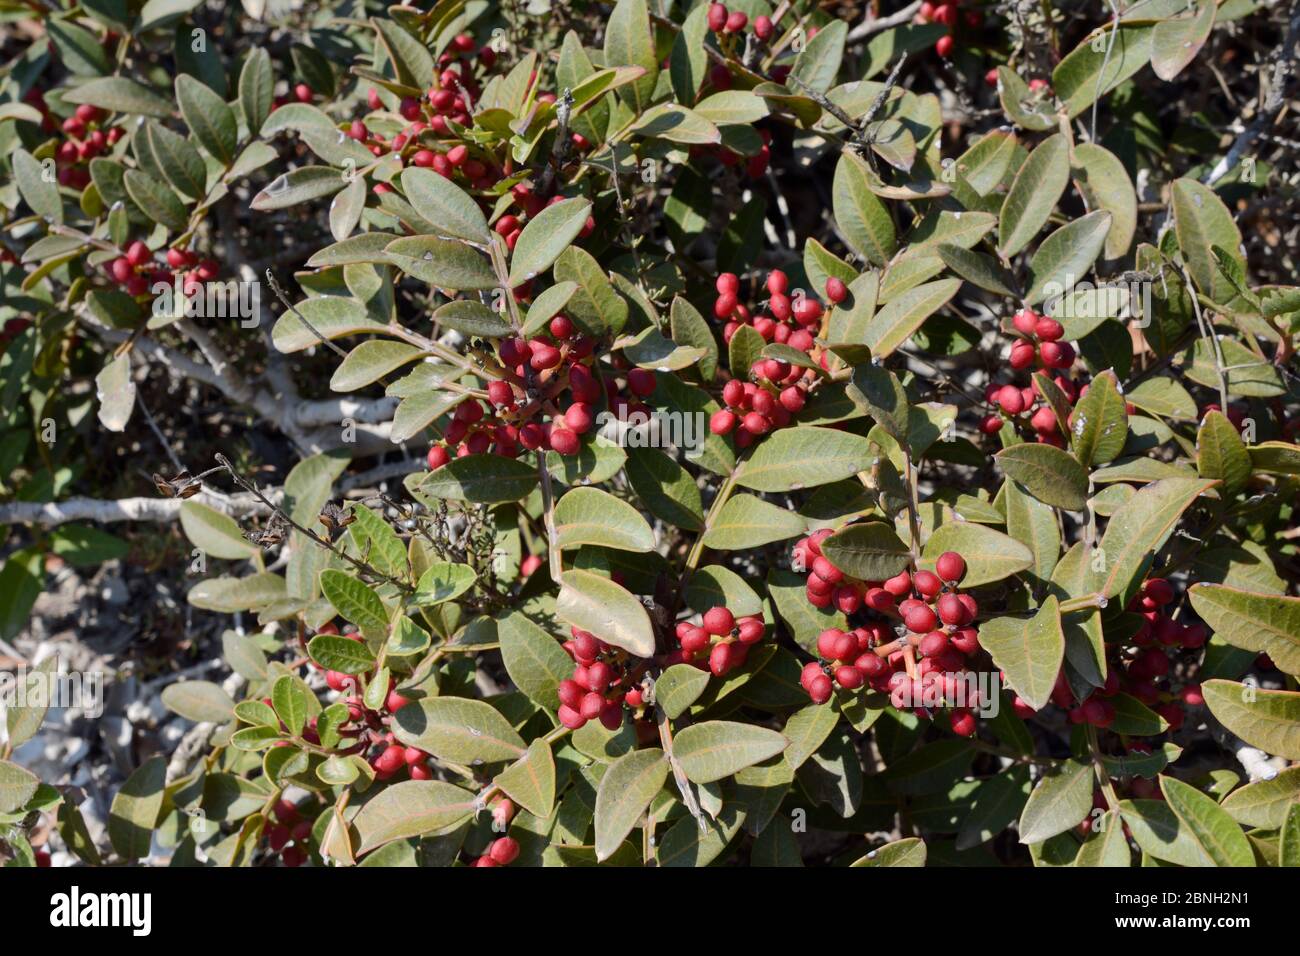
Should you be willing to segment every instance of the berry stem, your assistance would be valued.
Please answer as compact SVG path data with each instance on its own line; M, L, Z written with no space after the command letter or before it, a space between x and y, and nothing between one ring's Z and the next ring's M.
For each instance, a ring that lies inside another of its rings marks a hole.
M1098 741L1097 730L1095 726L1087 723L1085 732L1096 776L1111 811L1119 812L1119 800L1104 765Z

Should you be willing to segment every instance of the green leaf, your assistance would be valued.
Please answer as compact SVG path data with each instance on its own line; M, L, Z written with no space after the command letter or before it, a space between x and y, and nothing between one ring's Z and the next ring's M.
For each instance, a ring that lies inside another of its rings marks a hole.
M1155 554L1164 546L1183 511L1198 497L1212 486L1214 482L1188 478L1166 478L1154 482L1141 489L1109 519L1100 547L1104 554L1104 570L1094 576L1095 590L1108 599L1119 599L1125 606L1136 591Z
M737 485L762 492L779 492L813 487L842 479L871 468L872 459L871 443L865 438L835 429L805 426L777 431L763 440L739 468L736 477Z
M153 831L163 804L165 792L166 758L159 755L151 758L134 771L113 798L107 828L112 846L120 857L131 860L146 856L149 852Z
M1221 802L1222 808L1241 824L1268 830L1277 829L1283 826L1290 808L1300 797L1300 766L1293 766L1283 770L1270 780L1260 780L1232 791Z
M911 837L898 840L872 850L849 865L852 867L924 867L927 856L926 844L919 838Z
M999 217L999 249L1007 259L1025 248L1047 222L1069 181L1069 143L1059 132L1046 139L1031 152L1019 169L1003 202Z
M713 145L721 142L721 133L716 125L690 109L674 103L662 103L648 109L629 131L645 139L657 138L684 145Z
M835 220L848 245L874 265L883 267L888 264L897 248L897 239L892 218L884 202L873 193L868 184L871 174L865 160L849 150L843 150L837 164L832 187L832 198Z
M567 307L567 313L583 330L596 335L620 332L626 323L629 312L628 302L617 293L602 267L589 253L577 246L569 246L554 264L553 275L556 281L574 281L578 287Z
M1068 293L1089 271L1104 246L1112 221L1111 212L1098 210L1068 223L1047 236L1032 256L1029 265L1031 287L1024 300L1028 304L1033 304Z
M1213 861L1206 854L1189 829L1176 815L1167 802L1156 800L1122 800L1120 806L1121 814L1135 841L1146 855L1181 866L1201 867L1213 865Z
M1178 245L1193 281L1198 289L1216 303L1227 303L1237 296L1236 289L1219 267L1213 251L1216 246L1226 253L1244 274L1246 263L1240 251L1241 235L1231 213L1215 192L1193 179L1183 178L1175 181L1171 188L1171 200Z
M658 860L660 867L706 867L719 857L738 833L746 818L746 811L733 803L725 805L714 820L706 820L703 829L690 815L685 815L669 828L659 845Z
M1197 463L1198 473L1202 478L1222 480L1224 496L1231 497L1244 488L1252 470L1251 456L1236 429L1222 412L1213 409L1204 416L1197 434Z
M1131 695L1120 693L1110 699L1115 709L1115 715L1110 728L1114 733L1138 736L1155 736L1168 729L1167 721Z
M1249 842L1237 823L1213 799L1189 785L1171 777L1161 775L1160 782L1162 791L1170 808L1189 831L1191 836L1216 866L1239 867L1255 866L1255 859Z
M1300 598L1257 593L1217 584L1196 583L1188 592L1193 607L1218 638L1230 644L1250 651L1267 653L1280 670L1293 675L1300 675Z
M743 380L748 377L751 367L761 357L765 342L762 337L752 326L742 325L736 329L728 345L728 366L732 376Z
M355 521L349 526L349 533L355 553L362 555L371 566L398 579L406 579L409 571L406 545L388 523L376 511L355 503L351 508L351 514Z
M1089 764L1071 760L1041 780L1030 795L1019 820L1019 841L1023 844L1037 843L1073 828L1086 817L1092 806L1092 796L1095 783L1093 769Z
M947 521L932 532L923 550L921 566L932 571L938 556L947 551L955 551L963 556L967 564L967 573L962 583L965 588L974 587L998 581L1031 567L1034 561L1033 553L1022 543L985 525L962 521Z
M301 735L310 717L317 715L321 712L319 701L303 679L294 674L287 674L277 679L272 688L272 703L276 714L285 725L289 733L294 736Z
M823 541L821 545L823 555L836 567L851 577L865 581L883 581L896 575L910 563L910 547L900 540L891 523L872 521L850 525Z
M224 100L205 85L188 74L180 74L175 81L175 92L181 113L196 139L214 157L227 167L235 160L238 142L238 125L234 112Z
M1099 816L1093 811L1095 825L1093 833L1080 848L1073 865L1077 867L1127 867L1131 865L1131 856L1121 819L1118 811L1108 810Z
M649 617L641 602L624 588L611 580L589 571L575 569L562 573L560 594L556 602L556 616L561 620L593 634L598 638L623 649L637 657L648 658L655 652L655 640Z
M656 85L659 71L659 58L656 53L653 33L645 0L619 0L605 22L604 63L605 67L626 66L642 67L646 71L638 80L621 88L618 94L636 114L643 112L649 104Z
M348 184L349 180L338 170L324 166L302 166L278 176L263 188L250 202L250 208L259 211L270 211L289 207L334 194Z
M1061 531L1053 509L1032 497L1015 481L1006 481L1003 486L1003 495L1006 514L1005 521L1009 536L1026 547L1032 555L1031 571L1041 582L1051 578L1060 558L1061 550Z
M258 548L244 538L238 523L231 517L197 501L187 500L181 505L180 516L182 528L192 544L210 556L223 559L234 560L246 559L258 553Z
M169 710L195 722L225 723L234 713L234 702L220 685L206 681L182 681L170 684L162 691L161 698L163 703Z
M507 673L516 686L535 703L548 710L556 710L559 705L557 690L559 683L573 675L573 661L554 638L519 611L514 611L496 623L501 654Z
M525 462L496 455L482 454L457 458L426 476L417 486L419 493L429 499L442 499L483 503L516 501L527 496L536 486L539 479L537 471Z
M1112 221L1103 249L1105 258L1116 259L1127 254L1131 246L1137 223L1137 202L1135 189L1123 165L1115 155L1097 143L1082 143L1074 146L1072 175L1076 186L1090 210L1104 210L1111 213Z
M1271 754L1282 756L1290 760L1300 760L1300 692L1263 690L1226 680L1215 679L1202 683L1202 693L1211 712L1226 728L1246 742Z
M5 711L7 734L7 745L15 750L35 735L44 721L50 701L50 694L44 691L50 686L51 675L57 674L58 654L51 654L34 667L27 669L13 680L10 693L15 696L6 699Z
M674 756L689 779L698 784L709 783L731 775L744 768L768 759L783 751L789 742L783 735L764 727L728 721L707 721L689 726L678 732L674 740Z
M706 39L709 32L707 22L707 7L698 4L687 14L673 43L669 58L669 64L671 83L676 99L684 103L693 103L707 76L710 68L707 54Z
M501 713L483 701L456 697L433 697L414 701L393 714L393 729L399 740L406 745L419 748L437 757L463 764L488 763L517 759L524 753L525 744Z
M401 174L401 184L406 197L419 215L432 224L445 236L482 244L489 243L491 234L482 211L474 200L451 180L429 169L408 166Z
M703 544L716 550L745 550L804 534L807 530L805 522L797 513L748 494L741 493L732 496L715 517L705 532Z
M1027 767L1021 764L983 780L972 794L973 801L957 835L955 845L958 850L970 849L991 840L1019 817L1031 792L1031 784Z
M556 542L561 549L575 549L587 544L629 551L643 552L653 550L655 543L653 531L635 508L609 493L593 487L576 487L567 492L555 505L554 518L557 533Z
M365 673L374 668L376 661L375 656L363 642L339 635L320 634L312 638L308 645L308 655L316 662L326 669L349 674L358 674Z
M46 179L42 163L35 159L29 152L20 148L15 151L12 159L14 180L21 195L33 212L56 223L63 223L62 200L56 183L52 176L53 166L51 166L51 178Z
M40 786L40 779L26 769L6 760L0 760L0 813L6 814L13 813L27 804Z
M1119 392L1117 377L1113 371L1107 370L1094 377L1085 396L1079 400L1074 413L1074 425L1071 431L1071 444L1075 455L1085 468L1090 468L1095 464L1103 464L1114 460L1124 448L1128 435L1128 422L1125 397Z
M95 79L68 90L63 95L64 102L74 104L88 104L114 112L162 118L170 117L175 112L171 102L136 82L124 77L113 76Z
M355 347L338 366L329 383L332 391L344 393L358 390L418 359L426 354L419 349L404 342L381 339L369 339Z
M175 231L184 231L188 223L188 215L185 205L167 185L139 170L127 170L123 179L126 191L130 198L148 218L154 220Z
M538 818L543 820L549 817L555 803L556 773L555 761L550 746L544 738L536 738L529 746L525 754L496 776L494 783L504 791L513 801Z
M1253 469L1258 472L1268 474L1300 475L1300 447L1279 441L1268 441L1248 448L1250 455Z
M939 243L935 250L946 266L962 278L980 288L1001 296L1018 297L1015 279L992 256L973 250L969 250L947 243Z
M432 52L397 19L371 18L370 22L377 32L377 41L387 56L398 82L405 86L425 90L434 83L435 66Z
M485 338L497 338L513 335L513 330L510 324L497 312L480 302L473 300L454 300L441 306L434 312L433 319L438 325L457 330L468 336L477 336Z
M819 750L839 723L841 714L836 707L810 703L791 714L781 733L789 742L783 753L783 760L792 770L796 770L810 757Z
M990 654L1019 696L1035 709L1040 709L1048 703L1064 658L1065 644L1057 598L1053 595L1047 598L1035 614L1029 618L1002 616L987 621L980 627L980 643ZM1050 834L1023 842L1037 842Z
M961 279L950 278L926 283L915 287L892 299L871 318L866 327L862 343L867 347L874 358L883 360L904 344L928 318L946 305L961 287Z
M717 125L734 124L748 125L758 122L768 115L769 111L766 101L749 90L728 90L710 95L693 107L693 113Z
M1279 845L1279 866L1292 868L1300 867L1300 802L1292 804L1281 829Z
M1022 443L1004 449L995 456L1003 472L1010 478L1019 482L1034 497L1045 504L1071 511L1083 511L1087 504L1089 482L1087 470L1077 459L1061 449L1042 443Z
M180 192L191 199L202 199L206 193L207 170L202 156L188 140L150 120L137 132L137 136L147 136L149 150L168 182Z
M195 607L226 613L231 613L259 608L283 598L286 593L285 578L273 573L259 573L240 578L226 577L211 578L200 582L190 589L187 595L188 603Z
M459 597L475 585L477 578L474 570L467 565L444 561L435 561L421 575L414 594L409 599L411 606L423 607L434 606Z
M577 237L584 227L592 205L586 199L569 199L548 206L535 217L531 217L519 237L512 256L509 280L512 287L517 286L547 270Z
M906 446L910 432L910 401L901 383L893 373L882 366L868 363L856 367L846 393L853 402L862 407L892 438Z
M448 829L473 815L475 806L474 793L441 781L420 781L408 780L387 786L364 804L350 824L356 832L356 853L363 854L392 841L418 837ZM402 712L413 709L408 706Z
M655 701L664 711L670 719L675 719L687 710L702 694L709 682L710 676L708 672L689 664L674 664L665 670L656 681L654 687Z
M64 66L73 74L99 76L110 72L112 67L104 48L94 34L69 20L50 19L45 24L46 31Z
M815 36L808 40L798 55L789 75L817 93L826 93L834 83L840 67L848 35L848 23L838 19L833 19L818 30ZM800 93L804 92L800 85L790 84L790 88Z
M254 47L249 53L239 77L238 90L240 108L250 135L256 136L269 115L273 104L274 79L268 51L263 47Z
M1154 26L1151 38L1151 59L1153 70L1160 79L1170 81L1192 62L1209 37L1214 24L1217 7L1217 2L1203 2L1198 9L1189 6L1194 12L1187 16L1162 19Z
M412 236L391 242L384 250L386 259L406 273L432 286L448 289L472 291L499 288L499 282L486 257L478 251L462 242L431 236Z
M601 779L596 795L595 814L595 842L597 859L603 861L613 855L628 834L641 822L650 803L662 788L669 771L669 765L663 751L657 748L648 748L625 754L610 765Z
M1082 40L1053 70L1051 85L1058 99L1064 103L1068 115L1072 120L1097 100L1143 68L1151 57L1152 22L1121 23L1116 32L1109 21Z
M344 618L364 630L382 631L387 629L389 618L388 610L375 592L361 581L347 573L336 569L327 569L320 572L320 584L323 595Z
M669 456L654 448L629 448L626 471L629 482L646 509L656 517L684 530L699 531L703 526L703 510L699 488L688 471Z

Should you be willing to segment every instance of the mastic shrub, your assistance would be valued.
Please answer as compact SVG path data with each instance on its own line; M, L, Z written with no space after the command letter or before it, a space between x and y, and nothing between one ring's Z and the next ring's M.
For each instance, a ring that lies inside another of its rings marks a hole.
M544 2L298 3L69 2L3 5L0 488L7 522L0 614L6 643L21 633L51 569L167 551L150 573L184 575L190 614L226 633L198 649L219 664L166 683L161 702L187 723L181 747L139 756L98 837L81 817L77 788L21 767L17 750L42 727L43 705L10 706L0 776L0 853L17 863L49 863L51 847L90 863L145 859L177 865L1300 865L1300 567L1297 563L1297 221L1294 75L1300 17L1254 0L1083 3Z

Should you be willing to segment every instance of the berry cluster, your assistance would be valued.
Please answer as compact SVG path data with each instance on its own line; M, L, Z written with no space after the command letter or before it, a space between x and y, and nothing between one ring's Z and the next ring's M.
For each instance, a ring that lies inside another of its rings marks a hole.
M147 294L154 284L162 283L171 286L176 272L182 270L182 289L186 295L199 294L202 283L216 279L219 273L219 263L210 259L200 260L191 250L169 249L166 254L167 269L158 265L153 253L143 241L135 240L128 245L124 254L105 263L104 268L107 275L129 295L135 297Z
M1077 356L1072 346L1061 340L1065 333L1064 327L1057 321L1027 308L1015 313L1012 324L1019 336L1009 349L1008 363L1013 370L1022 371L1038 365L1046 374L1069 371ZM1062 447L1064 443L1054 409L1044 400L1040 402L1034 387L1009 384L990 383L985 392L986 401L997 410L983 419L979 427L985 434L994 435L1001 430L1004 420L1016 421L1024 415L1039 441ZM1086 386L1081 390L1066 376L1058 373L1053 380L1071 404L1086 393Z
M1051 696L1052 702L1066 711L1071 724L1088 724L1103 729L1110 726L1117 714L1111 699L1120 692L1127 693L1152 709L1169 723L1171 730L1179 730L1185 719L1187 706L1199 706L1203 701L1198 683L1186 683L1177 691L1170 688L1168 680L1172 664L1170 655L1180 649L1199 649L1207 642L1207 630L1199 623L1183 625L1168 615L1166 608L1175 601L1174 589L1164 578L1150 578L1130 604L1129 610L1141 614L1145 620L1126 647L1110 646L1106 682L1082 700L1077 701L1063 672L1059 674ZM1014 711L1021 717L1031 717L1036 711L1017 695L1013 700Z
M808 593L818 607L833 601L849 616L871 610L888 621L866 621L848 632L834 627L821 632L817 641L818 660L804 666L800 683L818 705L829 700L836 685L850 692L866 685L889 695L892 706L926 715L931 708L948 707L952 731L968 737L977 729L972 711L980 702L968 660L980 651L976 621L979 606L970 595L956 590L966 571L965 561L956 552L945 552L936 561L936 572L904 570L891 579L877 583L852 581L819 553L823 536L802 539L796 546L796 560L811 558Z
M385 781L394 778L404 767L412 780L432 779L432 771L428 764L431 755L417 748L403 745L389 728L391 715L412 702L396 690L396 680L390 675L385 700L378 710L367 707L356 676L326 669L325 682L330 689L342 694L349 713L349 721L339 728L339 735L356 741L341 753L365 755L378 780ZM304 740L319 744L315 718L310 718L303 733ZM339 634L337 626L330 622L318 629L317 634ZM359 641L364 639L349 624L342 636ZM374 678L371 671L365 677Z
M469 398L458 405L443 433L442 443L431 446L426 463L434 470L456 457L489 452L515 458L521 451L552 450L567 457L580 451L581 437L593 429L601 396L614 412L624 415L647 411L641 401L653 394L658 383L653 372L639 368L627 368L620 382L616 376L603 379L593 357L595 342L578 331L569 317L561 314L549 321L548 335L501 340L496 351L502 368L501 377L489 381L487 388L489 412L478 399ZM562 411L559 405L567 391L569 400ZM543 413L549 420L538 420Z
M768 313L753 317L747 306L739 301L740 285L738 277L731 273L724 273L717 278L715 285L717 293L713 311L716 318L724 323L723 338L728 344L738 328L743 325L751 325L766 341L784 344L806 353L813 352L815 333L820 330L825 310L821 303L812 297L797 291L793 297L789 293L789 282L785 272L774 270L767 275L765 284L769 297L765 304Z
M306 862L308 855L307 848L313 828L313 821L302 817L299 807L287 799L280 799L274 805L272 812L277 822L267 828L266 837L269 848L272 852L280 854L281 860L286 867L297 867Z
M962 25L971 30L977 30L982 26L983 20L982 13L976 9L968 10L963 17L959 8L960 4L954 0L949 0L936 4L928 1L921 4L914 21L919 24L933 23L940 24L948 28L949 32L938 39L935 44L935 51L940 57L949 58L956 48L955 30Z
M644 669L624 651L600 640L590 633L574 626L571 630L571 639L562 645L575 663L572 677L561 681L556 689L561 703L557 715L562 724L572 730L578 730L590 720L597 719L609 730L617 730L623 723L623 704L637 710L643 703L639 682Z
M124 135L121 127L115 127L105 130L101 125L106 116L104 111L87 103L77 107L73 115L64 120L61 127L67 138L56 148L57 178L59 184L78 190L84 189L91 181L89 162L109 149ZM42 99L40 107L44 113L44 104Z
M662 660L664 666L680 663L692 664L701 669L707 669L715 676L720 677L745 663L749 648L763 639L766 627L760 615L737 617L726 607L717 605L704 613L699 624L684 621L677 623L675 633L679 646Z

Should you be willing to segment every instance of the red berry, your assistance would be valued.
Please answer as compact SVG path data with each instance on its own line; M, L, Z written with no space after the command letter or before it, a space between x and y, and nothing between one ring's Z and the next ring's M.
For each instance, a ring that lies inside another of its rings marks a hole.
M838 304L842 302L846 297L848 292L847 287L843 281L837 277L832 276L826 280L825 291L827 299L833 303Z
M707 25L712 32L721 32L727 24L728 20L728 12L726 7L720 3L712 3L708 9L707 16Z
M938 617L930 607L922 604L918 604L909 609L904 616L904 622L908 629L914 633L926 633L934 629L939 623Z
M774 28L771 20L768 16L760 15L754 21L754 33L760 40L767 41L773 34Z
M950 35L943 35L936 41L935 48L936 53L941 57L946 58L950 56L955 46L955 39ZM941 9L951 9L946 7Z
M949 551L940 555L936 562L936 572L943 581L950 583L959 583L966 574L966 563L960 554Z
M569 428L556 428L552 429L550 436L550 444L552 449L558 453L565 456L575 454L580 446L578 434Z
M507 865L515 860L519 855L520 847L517 841L509 837L501 837L494 841L489 850L489 856L499 865Z
M650 370L639 368L632 368L627 375L628 388L637 396L643 398L648 397L656 391L657 381L655 374Z
M729 634L736 623L730 610L724 607L714 607L704 613L702 623L704 628L708 633L721 636Z

